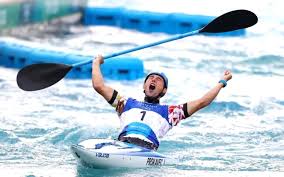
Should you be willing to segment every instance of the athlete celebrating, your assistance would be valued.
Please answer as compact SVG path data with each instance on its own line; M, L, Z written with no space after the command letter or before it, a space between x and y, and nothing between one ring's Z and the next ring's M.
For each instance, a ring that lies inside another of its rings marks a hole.
M106 99L108 103L115 107L121 122L121 131L118 137L118 140L144 147L150 149L157 150L159 146L159 138L162 138L172 127L177 125L181 120L190 116L199 110L209 105L214 99L222 88L226 86L228 81L233 77L230 71L225 71L225 72L222 78L215 87L214 87L202 97L196 100L187 102L179 105L163 105L159 104L161 98L166 94L168 86L168 79L164 73L153 72L146 76L143 87L145 95L144 101L138 101L132 98L126 98L122 96L114 89L104 84L103 77L99 66L104 63L104 59L100 54L93 60L92 71L92 83L95 90Z

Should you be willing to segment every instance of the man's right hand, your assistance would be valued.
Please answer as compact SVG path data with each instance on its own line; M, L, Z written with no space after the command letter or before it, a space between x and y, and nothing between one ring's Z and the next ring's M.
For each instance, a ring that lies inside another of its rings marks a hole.
M94 63L97 62L100 64L103 64L104 63L104 59L103 56L99 54L100 55L97 55L95 59L93 61Z

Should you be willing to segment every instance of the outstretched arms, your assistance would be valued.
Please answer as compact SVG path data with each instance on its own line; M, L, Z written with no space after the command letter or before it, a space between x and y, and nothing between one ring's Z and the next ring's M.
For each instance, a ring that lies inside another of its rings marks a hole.
M92 67L92 80L93 88L109 102L112 98L114 91L112 88L106 85L105 85L102 74L100 69L100 65L104 63L104 60L102 56L100 55L99 55L93 60Z
M221 80L222 80L226 81L224 83L220 82L203 96L202 97L198 99L193 101L187 102L187 115L190 116L199 110L209 105L216 97L219 93L221 89L225 86L224 84L232 78L232 75L230 71L226 70Z

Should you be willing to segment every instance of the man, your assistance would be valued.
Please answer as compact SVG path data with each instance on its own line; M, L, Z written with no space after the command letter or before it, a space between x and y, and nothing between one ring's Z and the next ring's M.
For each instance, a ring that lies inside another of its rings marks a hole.
M104 59L100 54L93 60L92 71L92 81L94 89L105 98L108 103L115 107L121 121L122 129L118 137L118 140L144 147L150 149L157 150L159 146L159 138L163 137L172 127L177 125L181 120L190 116L197 111L209 105L218 94L221 89L227 85L227 81L231 79L232 75L230 71L225 71L225 72L221 80L212 89L199 99L178 105L159 105L160 98L166 94L168 86L168 80L164 73L150 73L145 79L143 87L145 95L144 102L138 101L132 98L124 98L114 89L104 84L102 73L101 75L100 65L104 63Z

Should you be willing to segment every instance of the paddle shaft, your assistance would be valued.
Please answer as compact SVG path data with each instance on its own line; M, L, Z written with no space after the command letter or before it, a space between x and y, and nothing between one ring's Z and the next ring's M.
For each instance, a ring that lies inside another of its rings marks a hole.
M120 52L114 53L110 55L104 56L104 59L106 59L114 57L128 53L139 50L147 48L158 45L168 42L184 38L190 36L195 35L202 32L199 31L201 30L196 30L191 32L190 32L179 35L166 39L159 41L144 45L140 46L130 49L125 50ZM89 60L78 63L72 65L73 67L77 67L83 65L91 63L94 60L92 59L90 60Z

